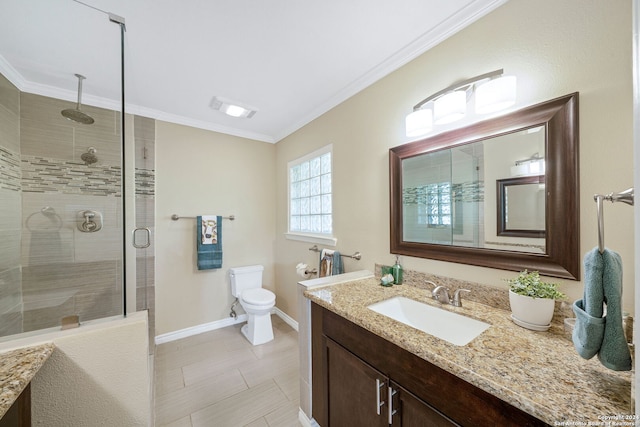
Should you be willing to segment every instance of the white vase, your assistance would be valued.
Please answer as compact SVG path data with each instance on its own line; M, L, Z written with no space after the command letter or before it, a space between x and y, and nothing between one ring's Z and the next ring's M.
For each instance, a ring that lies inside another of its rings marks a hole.
M526 328L537 330L547 330L553 317L555 306L555 299L535 298L517 294L509 290L509 300L514 322Z

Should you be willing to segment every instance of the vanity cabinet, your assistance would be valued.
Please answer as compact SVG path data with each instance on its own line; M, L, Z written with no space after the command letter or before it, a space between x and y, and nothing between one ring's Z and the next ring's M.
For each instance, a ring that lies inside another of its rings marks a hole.
M329 416L329 426L354 426L359 424L374 427L388 427L387 409L385 404L387 399L388 378L384 375L328 338L326 343L327 365L328 405L331 409Z
M312 302L312 405L313 417L322 427L389 426L419 427L423 426L543 426L547 424L517 408L330 311Z
M0 427L28 427L32 425L31 420L31 391L30 384L28 384L4 415L0 419Z
M437 427L442 426L448 427L457 425L429 405L419 399L385 375L327 337L326 345L327 363L328 370L327 374L329 409L329 425L350 427L359 425L374 427L386 427L390 425L396 427L425 425Z

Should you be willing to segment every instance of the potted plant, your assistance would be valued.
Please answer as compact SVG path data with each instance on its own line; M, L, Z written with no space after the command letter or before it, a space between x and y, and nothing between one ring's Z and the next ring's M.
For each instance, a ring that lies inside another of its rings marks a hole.
M509 298L513 321L518 325L529 329L543 331L548 329L554 313L556 299L564 299L566 296L561 292L557 290L557 284L542 281L537 271L529 272L525 269L515 278L507 280L510 285L509 294Z

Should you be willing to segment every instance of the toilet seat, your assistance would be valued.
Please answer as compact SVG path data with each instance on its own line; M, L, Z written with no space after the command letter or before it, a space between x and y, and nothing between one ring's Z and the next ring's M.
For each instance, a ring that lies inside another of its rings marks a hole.
M275 303L275 294L267 289L259 288L245 290L242 294L242 299L244 302L253 306L273 306Z

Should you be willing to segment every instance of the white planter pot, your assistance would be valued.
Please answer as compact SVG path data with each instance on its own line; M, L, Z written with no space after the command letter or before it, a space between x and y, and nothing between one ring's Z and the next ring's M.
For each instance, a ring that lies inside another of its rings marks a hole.
M537 330L547 330L553 317L555 306L555 299L534 298L513 293L510 289L509 294L510 305L514 322L526 328Z

